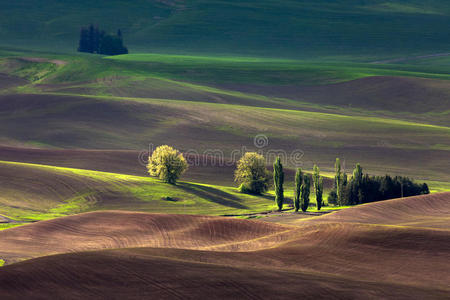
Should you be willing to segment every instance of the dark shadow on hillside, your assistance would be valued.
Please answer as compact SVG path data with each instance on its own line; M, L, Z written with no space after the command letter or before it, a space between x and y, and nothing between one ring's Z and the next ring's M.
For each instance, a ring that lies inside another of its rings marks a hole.
M216 189L210 187L204 186L188 183L178 183L176 186L186 191L200 196L201 197L208 199L215 203L229 207L240 209L248 209L248 207L239 203L242 200L237 197L226 192Z
M263 198L270 201L274 201L275 197L271 195L267 194L260 194L256 196L259 196L257 197Z

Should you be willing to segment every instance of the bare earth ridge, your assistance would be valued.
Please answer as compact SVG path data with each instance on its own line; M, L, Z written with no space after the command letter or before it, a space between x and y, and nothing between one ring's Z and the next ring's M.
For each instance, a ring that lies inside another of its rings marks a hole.
M173 215L110 211L88 213L35 223L0 232L0 257L8 263L33 257L37 258L5 266L0 273L0 293L12 299L26 298L80 298L136 299L145 297L164 298L243 298L248 299L271 298L314 297L340 298L443 299L448 298L449 286L450 237L449 232L450 192L373 203L333 213L320 217L300 220L290 225L216 217Z

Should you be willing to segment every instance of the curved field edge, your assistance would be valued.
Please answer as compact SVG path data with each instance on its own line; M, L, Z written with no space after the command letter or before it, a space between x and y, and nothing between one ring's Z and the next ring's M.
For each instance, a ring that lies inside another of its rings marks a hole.
M180 182L176 185L166 184L154 178L60 167L1 161L0 166L1 177L7 178L2 186L0 214L18 221L33 221L53 218L87 211L113 209L129 210L170 213L219 215L227 214L238 214L267 211L272 209L274 204L270 196L256 196L239 193L236 188L186 182Z
M411 224L402 224L406 218L420 216L434 218L448 215L450 193L433 194L369 204L317 218L305 220L294 226L271 224L265 222L213 217L139 213L131 212L94 212L40 222L0 232L2 255L9 262L57 252L94 250L107 248L140 246L142 248L115 250L101 253L122 253L122 258L140 258L161 261L168 260L178 263L200 263L206 266L230 266L238 268L272 272L305 273L312 277L316 274L347 279L347 284L352 281L393 284L400 282L408 288L401 292L409 296L414 288L425 289L432 287L437 294L428 294L437 297L449 289L446 284L448 252L448 222L445 228L424 228ZM14 270L41 260L77 257L96 255L101 252L87 252L55 256L14 264L4 270ZM367 224L356 223L351 219L361 214L366 216ZM390 226L383 221L386 219L403 226ZM35 269L37 278L43 278L39 267ZM424 226L435 226L428 219ZM80 264L73 263L67 271ZM400 214L398 208L408 208ZM36 241L25 239L32 235ZM147 269L145 274L155 274ZM145 247L147 242L153 248ZM382 207L384 214L378 213Z
M272 211L274 207L273 194L271 193L260 196L239 193L235 187L196 183L183 181L175 185L166 184L154 178L114 173L26 163L0 161L0 176L3 177L2 194L0 198L0 215L10 218L18 222L44 220L88 211L114 209L166 213L221 215L244 215ZM289 203L293 196L290 180L285 194L286 200L285 206L289 210ZM332 206L323 208L324 211L342 208ZM312 206L309 211L317 211ZM440 186L440 188L448 189L448 187ZM313 203L315 195L311 195ZM1 225L7 228L11 225ZM431 185L432 191L435 186Z
M146 253L141 249L122 249L57 255L39 258L3 267L0 276L0 291L10 299L32 298L36 295L47 297L59 297L67 299L76 299L81 296L86 299L97 299L105 296L111 299L143 299L141 297L165 299L196 299L204 297L208 293L210 299L236 298L247 299L273 298L282 299L291 299L297 297L335 297L361 299L372 297L388 299L398 299L406 295L420 299L445 299L449 291L439 289L432 286L427 287L397 283L376 282L323 273L324 272L270 270L248 267L241 267L232 265L224 266L208 263L192 262L175 258L165 258ZM82 284L83 290L77 287Z
M408 67L403 65L385 65L299 61L295 62L288 60L260 58L183 56L153 54L139 54L123 57L107 59L100 57L84 55L44 55L37 53L37 57L23 56L0 58L0 68L3 72L29 80L28 84L24 83L3 90L3 93L55 93L75 95L99 95L108 96L174 99L205 102L222 103L301 110L372 116L376 115L416 121L447 125L448 111L442 111L448 91L443 83L435 87L430 79L402 87L400 92L393 93L384 83L376 84L380 90L367 100L355 98L349 103L340 103L348 97L346 88L338 93L343 93L340 100L328 99L327 87L337 83L352 82L358 79L376 77L409 78L436 78L445 83L446 74L434 75L432 70L418 72L408 71ZM355 82L351 89L372 90L373 83L368 86L363 83ZM310 94L307 90L309 86L323 87L324 91ZM431 105L422 105L422 97L432 97ZM392 98L396 104L391 109L383 98ZM408 93L410 89L420 91L421 96L416 93ZM133 57L144 58L133 62ZM307 91L301 90L304 85Z
M289 154L295 151L303 151L302 161L305 168L311 168L314 162L327 171L331 171L331 165L337 156L344 158L351 167L358 162L375 174L399 174L415 177L420 174L422 180L446 181L448 177L448 153L450 149L450 127L378 117L366 117L283 109L263 108L240 105L219 104L185 101L105 96L92 96L88 97L68 95L26 94L0 96L0 104L5 111L0 117L1 142L5 145L21 145L25 147L53 148L118 149L148 149L149 145L169 144L185 152L192 151L202 153L208 150L219 150L225 158L230 158L233 151L240 150L245 146L248 150L254 149L253 139L258 134L263 134L269 138L269 145L264 150L282 150ZM288 161L289 167L296 167L292 161Z

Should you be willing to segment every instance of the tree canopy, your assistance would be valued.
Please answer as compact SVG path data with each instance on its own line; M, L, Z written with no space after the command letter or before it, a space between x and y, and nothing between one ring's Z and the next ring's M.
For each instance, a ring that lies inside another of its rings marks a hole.
M181 153L177 150L167 145L163 145L156 148L153 152L149 158L149 161L147 167L150 175L158 177L165 182L172 184L175 184L179 177L188 169L188 165L185 159Z
M263 156L255 152L248 152L237 162L237 168L235 172L235 181L240 184L239 190L242 192L257 194L260 194L264 192L268 189L270 181L271 175L267 169L265 160Z
M80 31L80 37L78 51L81 52L103 54L108 55L112 55L127 54L128 50L123 44L123 37L122 33L120 29L118 30L116 35L108 34L107 35L104 31L100 31L98 27L91 24L89 27L82 27Z

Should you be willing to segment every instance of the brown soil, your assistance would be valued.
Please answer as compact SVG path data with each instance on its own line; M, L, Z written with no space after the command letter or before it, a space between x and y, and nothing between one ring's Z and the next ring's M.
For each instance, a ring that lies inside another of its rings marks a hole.
M58 60L56 59L52 60L44 58L34 57L22 57L21 60L31 62L38 62L42 63L43 62L47 62L52 63L58 65L63 65L67 64L67 62L62 60Z
M143 214L110 211L90 213L41 222L0 232L0 257L5 257L7 261L56 253L98 249L138 246L142 248L73 253L39 258L3 267L0 273L0 293L14 299L22 297L31 298L65 297L70 298L183 298L280 298L305 297L368 299L373 298L406 299L445 299L448 295L450 239L448 222L434 222L450 214L450 192L388 201L365 205L315 218L300 221L294 226L280 225L257 221L196 216ZM407 224L404 220L417 220L421 217L420 224Z
M358 280L308 272L290 272L279 270L243 268L231 265L226 266L198 263L180 260L174 260L146 255L142 250L111 250L109 251L78 253L45 257L3 268L0 274L0 292L5 299L211 299L364 299L448 299L446 291L423 287L418 287L401 284L379 283L367 281L362 278Z
M208 149L219 149L228 157L233 150L240 150L245 146L248 151L254 150L253 137L257 134L264 133L270 136L270 144L263 151L282 149L288 154L299 149L305 154L301 157L303 169L311 169L314 162L321 166L324 171L332 169L332 164L336 157L342 157L349 169L357 162L375 174L399 174L410 176L417 174L419 167L421 176L430 180L445 181L448 177L448 136L444 129L432 134L416 134L406 127L393 130L380 128L375 130L368 128L344 128L340 131L330 125L318 124L313 120L302 125L293 119L271 119L271 111L262 111L253 115L234 109L223 111L216 107L207 107L197 110L170 102L164 103L139 103L128 101L115 101L82 97L49 95L0 95L0 143L9 146L60 148L72 149L147 150L150 143L154 145L169 144L183 151L193 149L201 153ZM196 178L215 178L208 173L197 172ZM417 160L421 160L421 165L417 166ZM228 183L233 180L230 175Z
M0 73L0 91L3 90L14 87L24 85L28 83L28 81L18 77L6 74Z
M148 175L145 165L148 155L148 151L144 150L142 152L133 150L102 150L38 149L4 146L0 146L0 160L48 165L107 172L124 174L142 176ZM218 161L214 161L213 157L198 157L190 154L187 159L190 164L189 171L183 176L182 180L232 186L236 184L233 182L235 166L231 164L219 166ZM288 170L289 176L294 175Z
M244 85L233 85L223 86L226 88L251 93L302 100L308 102L358 108L362 108L372 110L381 110L397 112L408 112L421 113L433 111L438 112L443 110L447 110L449 106L450 86L448 80L442 80L406 77L375 76L334 84L314 86L302 86L298 85L276 86Z
M219 217L154 214L119 211L101 211L81 214L67 217L38 222L20 227L15 230L6 230L0 231L0 257L9 263L20 260L52 254L101 249L140 247L173 248L207 250L236 251L247 251L270 247L286 238L297 228L276 224Z

